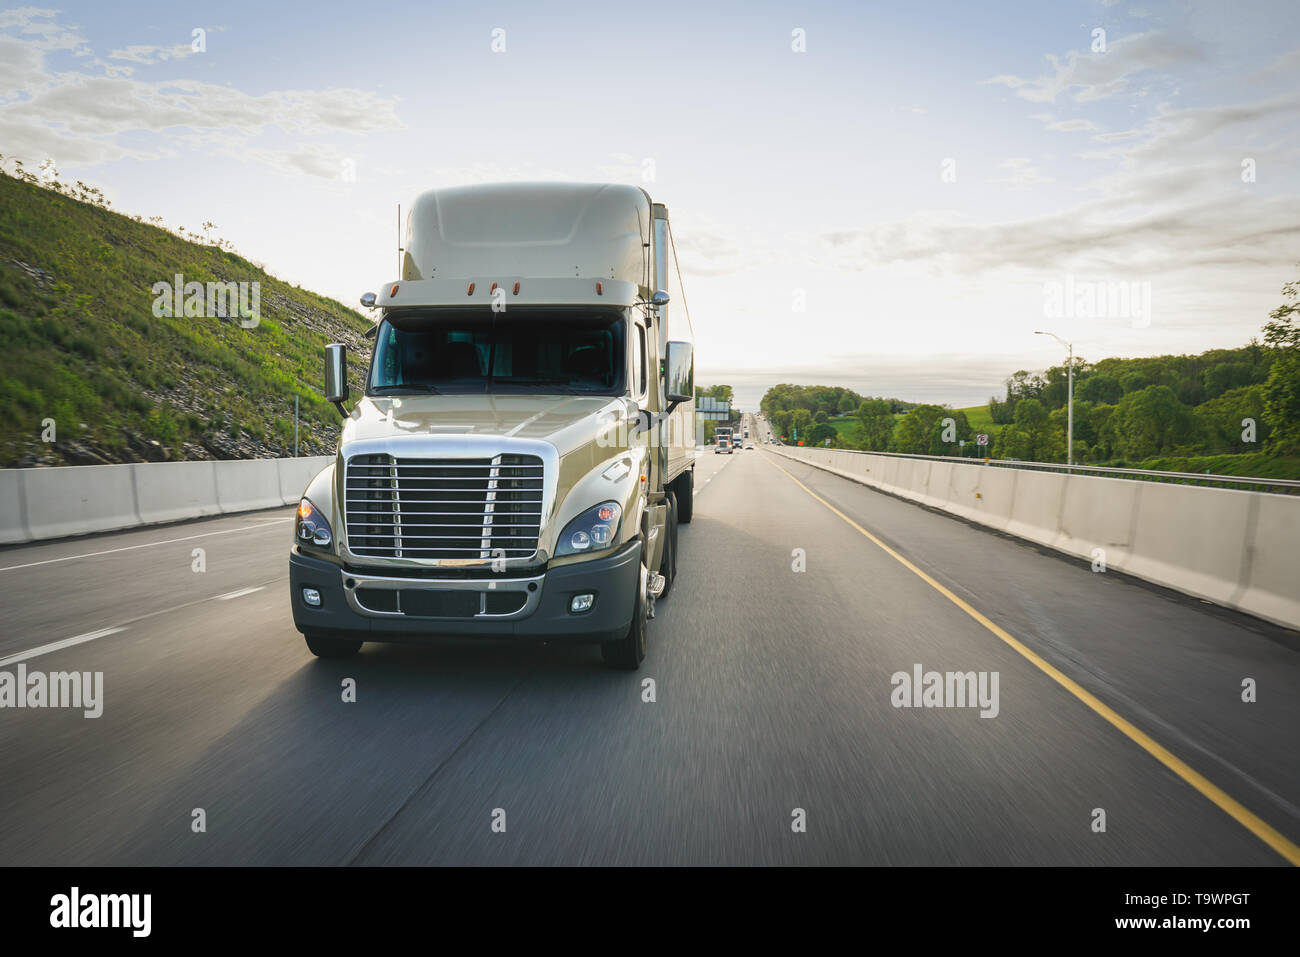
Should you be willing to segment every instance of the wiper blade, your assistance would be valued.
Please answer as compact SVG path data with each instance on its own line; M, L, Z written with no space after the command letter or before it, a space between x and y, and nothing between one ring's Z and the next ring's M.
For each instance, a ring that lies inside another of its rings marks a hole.
M370 390L372 394L380 394L397 392L437 394L441 394L440 390L429 384L417 383L399 384L374 387Z
M576 389L559 380L539 378L535 379L531 378L526 379L516 378L505 379L495 378L492 383L494 387L518 388L539 386L565 393L578 394Z

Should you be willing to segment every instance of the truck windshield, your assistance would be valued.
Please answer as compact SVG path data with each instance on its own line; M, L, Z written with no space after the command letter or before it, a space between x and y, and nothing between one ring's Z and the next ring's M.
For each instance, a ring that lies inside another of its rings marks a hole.
M528 393L615 394L623 392L624 366L624 321L620 314L609 312L515 308L506 314L465 313L453 314L418 311L388 315L378 329L368 390L370 394Z

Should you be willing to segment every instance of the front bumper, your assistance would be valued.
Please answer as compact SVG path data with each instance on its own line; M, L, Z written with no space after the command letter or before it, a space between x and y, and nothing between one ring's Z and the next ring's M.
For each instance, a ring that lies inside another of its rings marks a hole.
M352 571L293 548L290 554L290 589L294 624L300 632L362 641L415 642L446 636L605 642L624 637L631 625L640 571L640 542L636 540L610 556L551 568L537 575L472 579L405 578L385 568L381 573ZM591 610L574 614L569 609L573 595L592 593L596 598ZM302 595L305 588L319 592L320 606L309 606Z

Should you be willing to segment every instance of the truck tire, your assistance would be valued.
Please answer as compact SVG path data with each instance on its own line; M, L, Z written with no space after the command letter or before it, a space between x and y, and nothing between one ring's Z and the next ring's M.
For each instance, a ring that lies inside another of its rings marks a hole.
M317 635L308 633L304 635L307 646L313 655L325 659L351 657L357 654L362 646L362 642Z
M677 521L682 524L689 524L692 518L693 510L693 483L694 469L691 468L675 481L675 491L677 502Z
M664 598L669 594L676 577L678 552L678 540L677 529L679 518L679 508L674 492L668 492L666 496L668 507L665 531L665 543L664 552L661 558L660 572L665 578L665 586L659 597Z
M643 542L639 567L640 575L640 583L634 595L635 604L633 617L627 634L622 638L609 642L605 642L600 645L603 662L606 667L623 670L636 670L645 656L648 623L647 614L647 604L645 591L648 572L645 564L646 556L645 546Z

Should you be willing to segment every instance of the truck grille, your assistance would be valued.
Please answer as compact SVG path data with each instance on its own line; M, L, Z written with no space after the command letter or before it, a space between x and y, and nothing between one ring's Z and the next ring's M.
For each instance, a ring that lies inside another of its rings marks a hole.
M384 454L355 456L347 462L344 512L349 548L357 556L396 559L508 559L533 557L538 549L543 493L543 466L540 457L510 454L478 459L399 458Z

